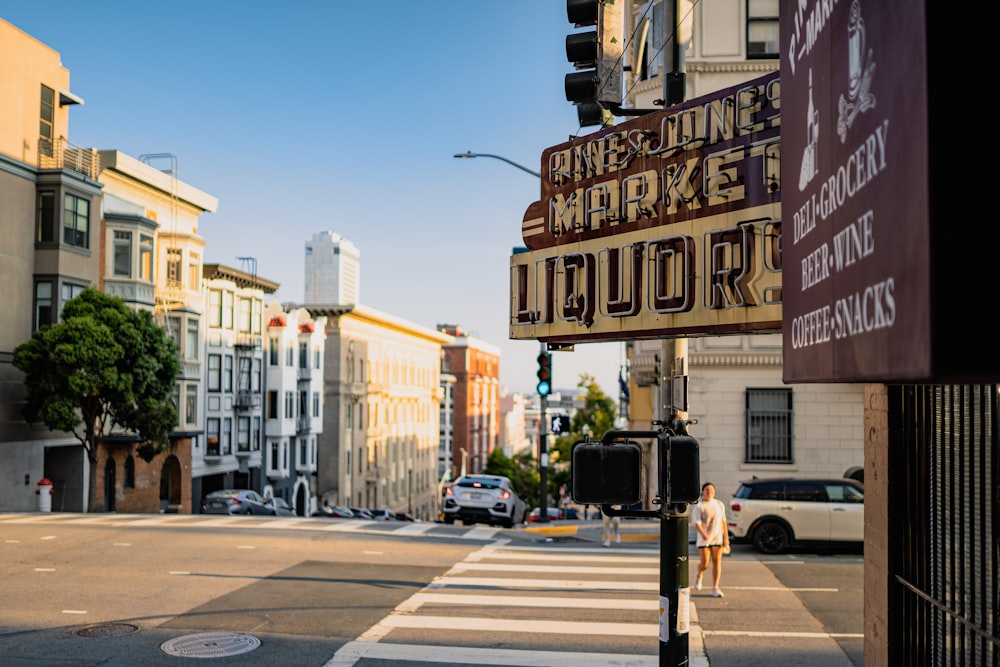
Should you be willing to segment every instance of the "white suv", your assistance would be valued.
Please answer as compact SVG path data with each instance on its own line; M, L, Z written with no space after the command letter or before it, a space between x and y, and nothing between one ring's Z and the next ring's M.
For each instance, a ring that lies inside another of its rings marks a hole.
M755 479L742 482L730 503L727 517L729 530L737 541L750 541L758 552L768 554L784 553L793 543L822 541L831 542L864 542L864 492L862 483L852 479L802 478L780 478L776 479Z
M445 489L443 508L443 521L451 525L457 518L464 524L487 523L491 525L497 524L509 528L525 521L527 512L526 506L523 500L513 489L509 478L495 475L476 474L463 476Z

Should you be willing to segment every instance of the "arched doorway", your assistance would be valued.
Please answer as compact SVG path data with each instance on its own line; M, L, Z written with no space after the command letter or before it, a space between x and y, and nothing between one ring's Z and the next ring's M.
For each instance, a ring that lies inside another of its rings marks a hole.
M160 513L179 513L181 506L181 467L178 458L174 455L170 455L164 462L161 472L160 485Z
M106 512L116 512L116 506L115 502L116 496L116 467L114 459L109 456L106 460L104 468L104 488L105 492L104 503L104 508Z
M305 484L299 484L297 490L295 502L295 511L298 516L308 516L308 511L309 497L307 492L308 488Z

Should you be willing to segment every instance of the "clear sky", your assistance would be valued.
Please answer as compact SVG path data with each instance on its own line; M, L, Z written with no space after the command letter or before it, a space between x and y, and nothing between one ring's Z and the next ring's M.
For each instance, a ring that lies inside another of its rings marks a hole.
M220 199L218 211L202 216L199 232L207 241L205 261L241 268L238 257L256 257L258 276L280 283L278 301L304 302L303 249L314 233L331 229L361 250L360 303L425 327L452 323L501 348L501 383L512 391L534 392L538 342L508 339L508 266L512 248L522 245L521 223L526 207L541 195L538 179L495 158L455 159L454 154L467 151L496 154L539 172L542 150L581 132L573 106L564 99L563 78L573 67L566 61L564 41L570 27L563 0L305 1L174 0L168 3L104 0L97 2L3 2L1 17L58 52L70 73L70 89L86 103L71 110L68 140L80 146L119 150L132 156L165 152L176 156L179 179ZM623 343L590 343L553 355L555 388L574 388L583 372L594 376L604 391L617 399L617 377L625 356Z

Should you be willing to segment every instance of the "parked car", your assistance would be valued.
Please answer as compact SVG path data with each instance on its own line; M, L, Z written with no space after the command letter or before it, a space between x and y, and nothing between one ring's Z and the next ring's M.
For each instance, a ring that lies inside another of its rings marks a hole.
M477 474L463 476L444 490L443 521L447 524L452 524L456 519L465 524L485 523L510 528L526 519L527 509L523 499L516 493L509 478L495 475Z
M295 512L283 498L277 497L269 499L265 502L272 508L272 514L276 516L295 516Z
M565 515L562 509L554 507L548 507L546 512L550 522L553 521L564 519ZM537 507L532 510L527 519L527 523L540 523L541 511L539 507Z
M261 495L254 491L246 489L222 489L210 493L205 496L201 509L202 513L209 514L252 515L272 515L273 511Z
M313 517L326 518L338 518L351 519L356 517L353 512L349 507L333 506L320 506L312 515Z
M380 508L371 510L371 511L374 520L391 521L398 520L397 514L388 508Z
M360 508L350 507L356 518L369 520L373 520L374 516L371 511L366 508Z
M742 482L729 504L727 518L730 531L736 541L751 543L757 551L767 554L783 553L796 543L817 542L864 542L864 492L862 483L852 479L802 478L775 478L771 479L755 479Z
M422 521L406 512L395 512L396 520L400 521L417 522Z

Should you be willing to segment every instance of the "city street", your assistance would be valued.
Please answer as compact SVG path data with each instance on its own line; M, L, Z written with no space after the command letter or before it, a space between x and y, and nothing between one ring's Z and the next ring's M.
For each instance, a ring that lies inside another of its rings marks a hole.
M541 665L658 665L658 609L659 554L654 521L624 522L622 544L601 548L598 522L566 522L532 531L434 524L186 515L4 514L0 516L0 571L9 603L0 610L0 651L7 665L88 665L177 664L178 659L211 658L217 664L377 665L456 664ZM756 650L768 650L768 664L799 664L806 650L813 665L861 665L861 555L802 553L765 561L741 544L725 561L724 598L717 599L692 591L691 665L751 665Z

